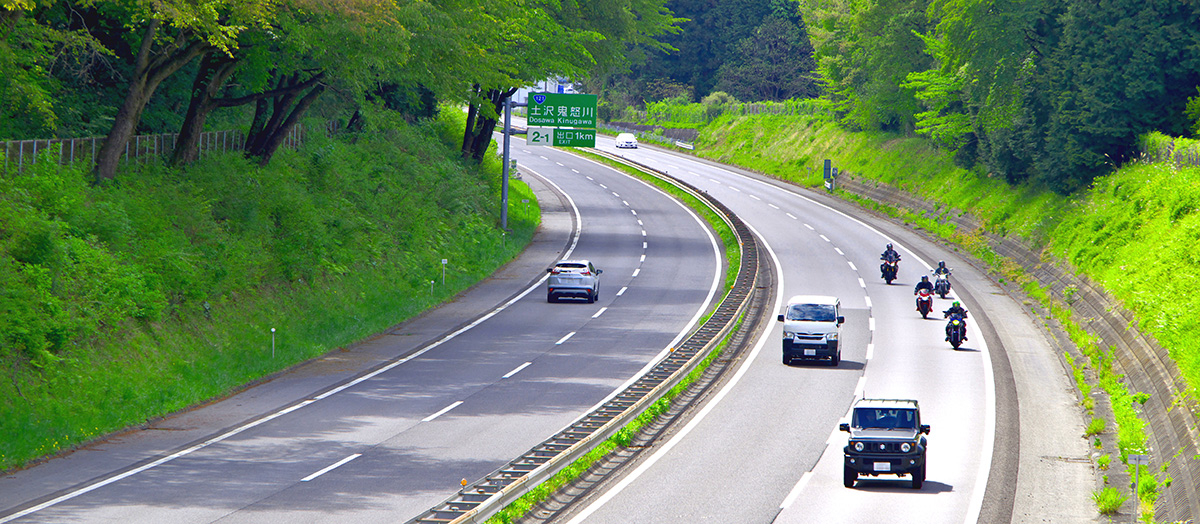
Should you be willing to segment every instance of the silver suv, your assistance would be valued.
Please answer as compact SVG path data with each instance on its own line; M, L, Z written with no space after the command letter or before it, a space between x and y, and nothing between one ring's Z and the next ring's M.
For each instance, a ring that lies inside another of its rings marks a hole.
M587 260L562 260L553 267L546 270L550 273L547 283L547 302L555 302L564 297L585 299L589 303L594 303L599 297L599 289L600 285L599 276L603 271L596 268Z
M930 425L921 424L919 405L916 400L902 399L860 399L853 405L851 422L839 424L839 430L850 433L848 443L844 450L844 487L852 487L860 476L896 475L900 477L910 476L912 489L921 489L926 476L926 452L928 444L925 434L930 434Z

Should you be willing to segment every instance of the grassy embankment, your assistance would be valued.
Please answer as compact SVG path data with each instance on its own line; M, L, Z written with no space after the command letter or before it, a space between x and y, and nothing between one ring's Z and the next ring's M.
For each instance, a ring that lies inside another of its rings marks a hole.
M981 219L989 230L1017 236L1069 263L1078 272L1101 284L1137 315L1140 328L1168 348L1190 387L1178 395L1195 397L1200 381L1200 318L1193 313L1200 309L1200 252L1196 248L1200 224L1200 168L1136 162L1094 182L1093 189L1067 198L1029 186L1011 187L1000 179L955 167L949 155L932 147L927 140L883 134L845 132L822 118L758 115L720 118L704 127L696 148L699 155L745 167L813 187L821 184L821 161L826 158L855 175L884 182L942 205L942 209L960 208ZM1112 368L1112 351L1070 319L1070 304L1054 300L1014 264L993 254L976 232L955 230L935 217L898 212L842 193L846 197L891 214L958 245L985 261L1000 277L1019 284L1061 323L1088 359L1072 363L1085 407L1091 411L1090 390L1098 386L1110 397L1113 406L1120 460L1145 449L1147 438L1137 408L1149 398L1143 393L1129 390ZM1139 490L1143 518L1153 519L1153 504L1159 486L1171 483L1164 471L1142 472ZM1098 508L1112 508L1112 492L1096 493ZM1101 457L1105 467L1112 458Z
M41 162L21 175L0 173L0 370L0 469L14 468L118 430L236 391L243 385L381 331L457 294L516 256L530 240L540 218L536 200L525 184L513 182L507 239L498 230L499 161L491 157L480 167L461 162L455 145L461 138L461 113L445 110L440 121L413 127L386 115L376 115L374 128L355 137L315 138L298 151L282 151L263 169L235 154L214 156L183 170L156 165L131 166L119 174L117 184L91 188L86 169ZM441 259L448 259L443 285ZM271 327L276 329L273 357Z

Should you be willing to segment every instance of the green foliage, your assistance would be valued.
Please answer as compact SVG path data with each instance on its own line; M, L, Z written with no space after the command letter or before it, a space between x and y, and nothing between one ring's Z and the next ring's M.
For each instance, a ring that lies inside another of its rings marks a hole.
M1190 97L1187 102L1185 108L1185 115L1190 123L1189 129L1194 136L1200 136L1200 86L1197 86L1197 96Z
M1111 464L1112 456L1107 454L1103 454L1097 458L1097 466L1099 470L1104 471L1108 470Z
M1104 419L1094 418L1089 423L1084 434L1086 436L1091 436L1100 434L1104 432L1106 423Z
M1093 492L1092 497L1096 505L1099 512L1104 515L1111 515L1117 513L1128 497L1116 489L1111 487L1106 487L1097 492Z
M448 110L444 120L410 128L399 119L377 114L369 131L350 140L314 138L303 150L282 153L270 167L259 168L237 154L213 156L182 172L149 163L122 173L121 185L89 187L86 169L39 162L21 174L0 175L0 364L9 375L0 385L0 468L7 468L224 393L245 383L375 333L456 294L510 260L530 239L539 219L535 198L524 184L512 185L507 239L496 229L499 162L492 159L480 169L464 167L455 148L462 113ZM441 258L450 259L445 285L430 291L429 281L439 279ZM277 358L269 356L271 326L278 329Z
M818 89L813 77L815 63L812 58L813 50L804 28L803 19L773 15L764 19L761 25L754 30L752 35L740 41L737 46L737 53L719 67L717 88L743 99L761 101L779 101L797 98L810 98L818 95Z

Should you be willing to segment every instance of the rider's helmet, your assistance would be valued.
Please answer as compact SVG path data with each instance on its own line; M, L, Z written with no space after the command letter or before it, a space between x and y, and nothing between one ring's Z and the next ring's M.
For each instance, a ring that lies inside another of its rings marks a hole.
M958 301L954 301L952 305L952 307L960 307L960 302Z
M928 282L929 280L928 276L922 276L921 278L922 282Z
M944 268L945 266L945 262L943 261L939 261L938 263L938 267L940 268Z
M894 246L890 243L889 242L886 246L887 251L888 250L891 250L893 247Z

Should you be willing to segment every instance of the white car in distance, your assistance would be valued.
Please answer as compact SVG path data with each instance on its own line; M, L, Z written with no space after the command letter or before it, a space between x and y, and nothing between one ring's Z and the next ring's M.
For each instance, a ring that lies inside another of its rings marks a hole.
M617 148L631 148L636 149L638 146L638 139L631 133L619 133L615 140Z

